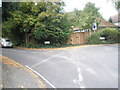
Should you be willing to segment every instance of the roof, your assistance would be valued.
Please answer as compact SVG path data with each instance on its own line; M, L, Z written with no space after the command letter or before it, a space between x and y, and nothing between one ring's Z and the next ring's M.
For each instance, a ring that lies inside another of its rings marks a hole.
M100 22L99 27L111 27L109 28L113 27L117 27L119 26L115 25L114 24L107 21L103 19L98 18L95 20L99 20ZM76 31L81 29L79 27L75 27L74 29L73 27L73 31Z
M74 31L81 29L79 28L73 28Z
M99 27L117 27L119 26L115 25L114 24L107 21L103 19L98 18L96 19L101 21L100 22Z

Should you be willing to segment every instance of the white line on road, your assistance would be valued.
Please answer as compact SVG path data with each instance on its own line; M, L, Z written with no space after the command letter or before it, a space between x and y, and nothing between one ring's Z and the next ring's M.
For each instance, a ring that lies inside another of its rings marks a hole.
M24 65L29 69L33 71L33 72L39 76L44 80L53 88L54 88L56 87L52 84L44 77L36 71L29 67L30 66Z
M18 51L21 52L26 52L24 51Z
M85 88L83 84L82 86L83 82L83 79L80 67L77 63L76 67L77 65L78 77L79 81L78 79L78 83L80 86L80 88Z
M80 68L78 67L77 67L79 80L80 81L82 82L83 81L83 77L82 77Z
M33 53L39 53L37 52L30 52Z
M55 55L54 55L48 58L43 60L43 61L37 63L31 66L31 68L33 68L41 64L46 62L54 57L58 56L59 55L64 53L60 53Z

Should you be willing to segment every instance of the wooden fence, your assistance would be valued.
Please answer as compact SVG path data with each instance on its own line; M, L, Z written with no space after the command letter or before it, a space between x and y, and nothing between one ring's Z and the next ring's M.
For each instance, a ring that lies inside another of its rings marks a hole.
M86 32L76 32L72 33L70 37L69 38L68 44L85 44L87 42L86 39L86 38L92 34L94 32L92 31L88 31Z

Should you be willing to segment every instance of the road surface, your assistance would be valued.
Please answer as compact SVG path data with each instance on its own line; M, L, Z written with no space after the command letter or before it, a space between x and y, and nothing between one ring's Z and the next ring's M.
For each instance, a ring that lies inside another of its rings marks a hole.
M2 55L11 59L25 66L30 69L34 72L40 77L47 88L92 88L118 88L118 45L102 45L98 46L90 46L82 47L72 48L57 50L44 50L46 49L40 50L29 50L10 48L3 48L2 51Z

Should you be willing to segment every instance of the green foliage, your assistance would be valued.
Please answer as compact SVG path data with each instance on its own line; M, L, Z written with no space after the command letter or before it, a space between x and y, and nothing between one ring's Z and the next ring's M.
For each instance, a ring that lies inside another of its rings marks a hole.
M102 17L98 11L99 11L99 8L96 8L94 3L92 3L88 2L85 6L83 10L81 10L81 11L76 9L72 12L66 14L68 17L69 22L71 22L71 26L83 28L81 29L92 29L93 23L94 21L95 23L95 19L98 18L102 18ZM96 22L99 23L99 22L100 21Z
M89 37L87 38L87 42L92 44L96 44L109 43L120 43L120 31L118 29L112 28L107 28L103 29L100 31L94 33ZM105 40L100 40L100 37L105 37Z
M108 21L111 23L113 23L111 16Z
M96 32L94 33L89 37L86 39L89 44L103 44L107 42L103 40L100 40L101 32Z
M115 2L115 6L118 10L120 7L120 1L116 1L118 2Z
M99 18L103 18L102 17L98 11L99 11L99 8L97 8L96 9L95 4L89 2L85 5L85 9L84 7L83 11L81 11L81 13L77 23L78 23L78 26L83 28L84 29L92 29L93 23L94 21L95 23L95 19L99 17Z
M19 6L19 2L13 3L15 2L2 2L2 22L6 21L7 19L11 17L10 11L11 12L12 12L16 10L18 10Z
M65 13L67 20L69 20L69 22L71 26L75 26L76 24L76 20L77 22L78 17L75 12L67 12L69 13Z
M56 3L52 6L47 6L52 4L53 3L48 3L48 5L46 6L50 7L46 9L46 12L41 12L38 16L36 20L37 21L35 25L34 32L35 38L39 40L43 40L43 41L47 40L51 41L52 44L62 44L66 42L68 37L70 33L69 29L69 25L67 24L67 20L65 16L63 15L64 14L58 13L60 6L58 4L60 3Z
M113 4L116 9L119 10L120 6L120 1L118 0L109 0L107 1L112 1Z
M70 33L70 29L69 28L70 26L66 17L63 13L63 9L64 3L62 2L38 2L36 6L35 3L31 2L20 2L18 5L17 9L14 9L14 11L7 11L10 15L10 17L4 17L7 18L5 22L3 24L3 37L7 37L11 38L15 37L19 43L25 43L25 36L27 39L26 35L28 36L32 36L38 40L38 41L45 42L43 41L47 40L51 41L52 44L63 44L67 42L68 37Z
M115 43L119 43L120 41L120 31L118 29L112 28L106 28L102 30L101 35L101 36L106 38L106 41Z

